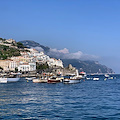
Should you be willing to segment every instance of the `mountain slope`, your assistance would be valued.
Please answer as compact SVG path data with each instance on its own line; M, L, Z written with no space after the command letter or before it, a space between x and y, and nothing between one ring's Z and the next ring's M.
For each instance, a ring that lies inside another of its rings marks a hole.
M37 49L42 48L45 53L49 51L50 49L51 48L41 45L38 43L34 41L28 40L24 40L22 41L18 41L20 42L25 46L29 48L32 48L30 47L35 48L39 48Z
M102 65L95 61L83 61L75 59L64 59L62 60L64 64L64 66L68 66L68 64L71 64L75 67L80 71L85 71L87 73L114 73L112 69L107 67L104 65Z

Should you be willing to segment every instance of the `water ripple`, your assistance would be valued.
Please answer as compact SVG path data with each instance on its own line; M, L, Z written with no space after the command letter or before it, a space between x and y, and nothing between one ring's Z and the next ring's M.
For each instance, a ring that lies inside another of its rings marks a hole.
M49 84L45 83L39 84L40 83L35 84L31 82L27 83L24 79L21 81L16 83L0 84L0 92L1 90L0 99L0 119L14 119L19 120L24 119L29 120L33 119L34 120L40 120L38 119L45 120L108 120L115 120L120 119L120 99L119 95L120 91L120 86L119 88L120 83L119 79L106 81L87 81L77 84L69 84L71 85L59 83L60 84Z

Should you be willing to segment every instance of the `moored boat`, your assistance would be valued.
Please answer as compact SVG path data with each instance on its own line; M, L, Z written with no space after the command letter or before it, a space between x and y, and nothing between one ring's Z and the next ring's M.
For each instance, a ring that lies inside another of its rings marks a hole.
M76 76L70 76L72 77L65 78L63 81L63 83L79 83L81 80L81 78Z
M63 81L63 83L77 83L81 82L81 79L85 78L83 76L78 74L78 70L76 70L76 75L74 75L70 74L65 77Z
M53 76L49 78L48 79L47 83L57 83L61 82L61 78L58 78L57 76Z
M99 80L99 78L97 77L95 78L92 79L94 80Z
M108 75L110 74L108 74L103 75L107 78L111 77Z
M28 80L32 80L36 78L37 77L27 77L24 79Z
M62 82L67 83L80 83L80 80L78 79L64 79L64 81Z
M83 72L83 71L79 73L79 77L80 75L83 79L84 78L87 76L86 73L87 72Z
M20 80L19 76L18 78L7 78L7 82L16 82Z
M0 78L0 83L7 83L7 78Z
M35 83L47 83L47 77L45 76L37 78L36 78L32 80L34 84Z
M40 83L40 79L36 79L38 78L32 80L34 84L35 83Z
M11 73L7 78L7 82L16 82L20 80L20 77L21 73Z
M12 82L16 82L20 80L20 77L21 73L12 73L8 75L5 75L1 76L0 81L0 83L5 83Z

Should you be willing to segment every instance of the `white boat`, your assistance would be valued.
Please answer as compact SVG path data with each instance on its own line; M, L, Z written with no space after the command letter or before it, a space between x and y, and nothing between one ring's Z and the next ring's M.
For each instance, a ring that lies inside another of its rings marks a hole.
M76 70L76 75L72 75L66 76L68 77L64 79L63 82L64 83L77 83L81 82L81 78L82 80L83 78L84 77L78 74L78 70Z
M34 82L32 83L47 83L48 79L47 81L47 77L43 76L45 77L35 78L34 77L32 81Z
M33 83L40 83L40 79L33 79L33 81L32 79Z
M0 78L0 83L7 83L7 78Z
M32 80L36 78L37 77L27 77L24 79L28 80Z
M65 83L80 83L80 79L69 79L67 78L62 81Z
M87 72L83 72L83 71L79 73L79 77L80 75L83 79L84 78L87 76L86 73Z
M0 78L0 83L5 83L12 82L16 82L20 80L20 77L21 73L11 73L10 75L4 76Z
M7 78L7 82L16 82L20 80L20 78Z
M11 73L7 78L7 82L16 82L20 80L20 77L21 73Z
M108 74L103 75L107 78L110 77Z
M97 78L93 78L93 80L99 80L99 78L95 77Z

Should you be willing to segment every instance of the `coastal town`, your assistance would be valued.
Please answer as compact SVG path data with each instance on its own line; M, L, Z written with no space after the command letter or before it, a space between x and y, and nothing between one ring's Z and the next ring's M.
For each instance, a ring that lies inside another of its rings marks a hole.
M56 72L56 73L60 73L63 72L64 67L63 64L62 60L53 58L51 58L47 55L44 54L44 52L40 52L35 49L31 48L23 48L21 49L20 47L20 56L13 56L9 58L4 60L0 60L0 64L1 70L5 71L3 72L13 71L15 72L17 68L17 71L22 72L30 72L34 71L34 73L37 69L35 68L37 68L37 64L41 65L46 64L50 67L48 68L54 68ZM13 43L16 44L16 41L12 39L8 39L3 42L4 41L0 41L0 45L3 45L15 48L17 48L17 46L14 46L12 45ZM75 68L70 65L69 64L70 69L74 71L75 71Z
M1 49L0 58L0 73L1 71L0 78L1 76L0 81L2 83L10 81L10 82L14 81L14 82L19 80L20 78L24 78L27 80L32 80L32 81L37 83L39 82L55 83L59 82L70 83L78 83L83 79L85 78L87 79L91 79L90 78L86 78L86 76L87 75L85 71L81 71L81 72L76 68L71 65L73 64L68 64L67 68L66 66L65 68L63 62L61 59L52 58L44 53L43 51L39 51L31 47L25 47L22 43L18 42L17 42L13 39L2 39L1 37L0 42ZM106 81L106 78L113 79L113 77L109 77L109 75L108 74L99 73L99 75L104 75ZM98 76L96 79L96 77L92 79L95 80L99 80ZM19 73L19 78L17 74L17 73Z
M33 48L29 48L25 47L24 48L20 47L19 49L16 45L18 43L13 39L9 39L5 40L2 40L0 41L0 45L6 46L10 46L8 47L18 49L20 50L20 55L16 56L12 56L7 58L8 59L0 60L0 67L1 73L9 73L13 72L13 73L17 72L21 73L21 76L24 77L31 77L35 76L36 77L40 76L44 74L47 74L49 76L56 76L60 75L64 76L69 75L73 75L78 76L78 70L70 64L69 63L68 67L64 68L62 60L53 58L51 58L42 51L40 52Z

